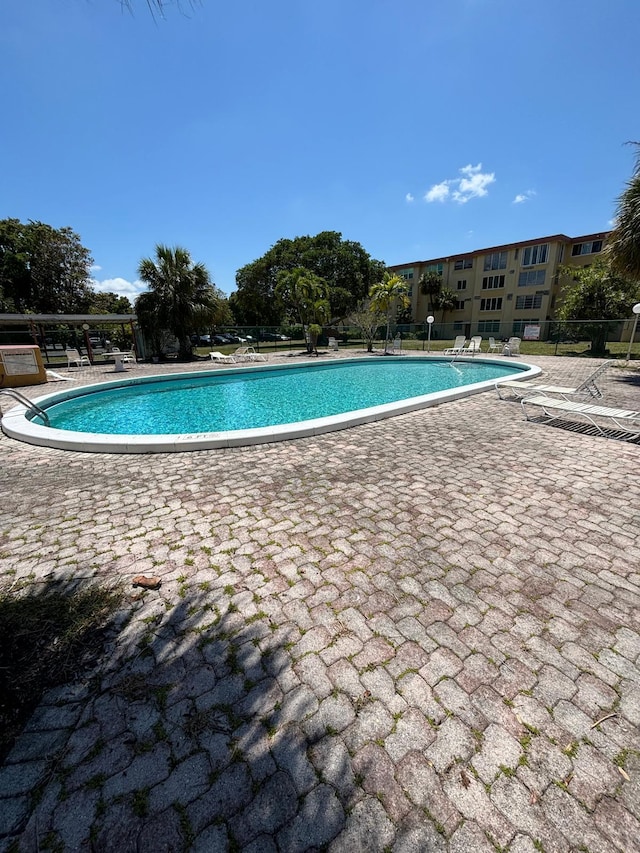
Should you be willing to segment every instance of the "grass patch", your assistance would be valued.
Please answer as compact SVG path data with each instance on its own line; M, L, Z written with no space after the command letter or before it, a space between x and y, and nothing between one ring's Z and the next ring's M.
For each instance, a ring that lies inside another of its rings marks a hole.
M56 582L39 584L27 583L0 588L0 636L4 639L0 645L0 762L6 757L29 717L38 704L46 690L76 679L80 670L93 664L103 646L105 628L123 600L122 588L106 588L96 584L71 590Z

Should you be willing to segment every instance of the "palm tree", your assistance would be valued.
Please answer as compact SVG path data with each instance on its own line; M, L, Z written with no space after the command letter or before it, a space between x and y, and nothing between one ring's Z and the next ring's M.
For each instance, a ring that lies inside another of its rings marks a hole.
M441 311L441 321L444 325L444 319L447 312L452 311L457 307L458 301L457 294L449 288L444 288L436 295L433 301L434 308Z
M420 276L419 283L421 294L429 296L429 313L433 313L434 307L434 301L440 292L442 287L442 275L432 268Z
M322 330L322 324L326 323L330 316L329 290L326 281L304 267L297 267L292 270L284 270L280 272L275 289L276 297L286 311L293 313L302 324L305 332L307 351L310 354L317 351L317 339Z
M180 247L171 248L160 244L156 246L156 259L146 258L141 260L138 269L139 278L149 286L149 294L141 294L136 303L136 311L140 306L142 310L139 318L142 329L151 339L157 341L161 330L169 330L178 340L180 359L189 359L193 353L189 335L195 328L213 324L219 308L219 301L208 271L202 263L193 263L189 251Z
M640 280L640 153L639 151L632 176L628 182L625 190L618 200L615 219L615 227L608 240L607 253L616 272L625 277L635 280ZM640 147L640 143L634 144Z
M390 335L390 328L393 310L397 312L400 307L406 307L409 303L407 292L408 288L406 283L399 275L395 275L385 272L383 281L373 284L370 290L371 306L374 310L379 310L385 314L387 326L384 353L387 354L388 343Z

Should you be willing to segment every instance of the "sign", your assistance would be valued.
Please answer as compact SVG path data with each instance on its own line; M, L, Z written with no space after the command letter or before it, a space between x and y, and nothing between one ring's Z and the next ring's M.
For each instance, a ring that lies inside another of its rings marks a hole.
M0 351L0 354L4 367L5 372L7 376L13 376L39 374L40 370L34 352L22 352Z
M523 336L523 340L539 340L540 336L540 325L527 325L524 327Z

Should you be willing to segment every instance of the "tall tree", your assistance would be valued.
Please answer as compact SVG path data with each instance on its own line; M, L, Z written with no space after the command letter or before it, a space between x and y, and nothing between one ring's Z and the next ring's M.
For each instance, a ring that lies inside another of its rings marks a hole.
M0 221L0 296L5 306L20 313L81 313L87 311L91 303L90 268L93 261L89 251L81 244L79 235L67 227L56 229L42 222L31 221L23 223L13 218Z
M132 314L133 310L132 306L128 298L117 294L113 292L98 292L94 291L91 296L91 302L89 309L89 314Z
M407 283L398 275L392 275L385 271L383 280L373 285L370 291L371 305L373 309L381 311L386 317L386 323L385 354L387 354L392 318L401 308L406 307L409 301L407 294L408 288Z
M419 286L422 294L428 296L429 300L429 313L433 313L435 299L440 292L442 287L442 276L435 270L429 270L422 274L419 280Z
M635 143L638 149L634 170L626 188L618 200L615 218L615 227L608 240L607 251L613 267L619 274L640 282L640 143Z
M149 287L149 294L141 294L136 301L136 310L141 327L146 334L157 343L160 339L160 330L167 329L177 338L179 347L179 357L186 360L192 356L190 333L196 328L215 323L219 305L218 293L210 280L209 272L202 263L194 263L188 251L180 247L171 248L160 244L156 246L156 259L146 258L141 260L138 269L139 276Z
M629 315L632 305L637 302L640 294L640 285L623 278L614 272L604 258L599 258L591 266L580 268L568 266L560 268L564 281L561 297L562 303L557 313L558 319L563 322L571 322L571 329L581 337L591 341L591 352L595 355L605 355L607 334L613 322Z
M455 292L448 288L442 288L433 299L433 306L436 311L441 311L441 322L444 323L445 314L456 309L458 302L458 298Z
M340 232L326 231L313 236L304 236L291 239L281 239L260 258L238 270L236 276L237 289L231 302L238 323L249 325L277 325L281 319L278 303L273 299L280 272L302 267L323 279L327 283L331 317L336 319L346 316L359 300L366 296L372 284L381 279L385 269L384 264L371 258L358 242L343 240Z
M283 309L289 316L293 315L302 323L309 353L316 351L317 337L322 326L330 318L330 309L327 284L323 279L303 267L298 267L290 271L282 270L279 274L275 292L276 297Z

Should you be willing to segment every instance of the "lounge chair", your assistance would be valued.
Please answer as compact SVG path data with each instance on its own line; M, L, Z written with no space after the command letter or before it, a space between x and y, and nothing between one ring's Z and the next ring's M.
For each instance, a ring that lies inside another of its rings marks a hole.
M212 361L220 363L225 363L232 364L236 363L236 358L232 355L226 355L218 351L211 351L209 354Z
M558 421L576 421L580 424L586 423L590 426L595 428L600 435L608 437L613 429L635 436L640 436L640 412L614 408L582 402L578 402L561 397L548 397L541 395L521 399L521 406L527 420L532 420L541 416L535 416L530 410L531 406L535 412L541 409L549 424ZM605 421L609 424L608 429L602 426L598 421Z
M470 341L468 347L463 347L462 351L463 353L475 355L476 352L481 352L482 336L473 336Z
M512 356L516 355L520 356L520 350L521 338L517 337L510 337L508 341L503 348L502 353L504 355Z
M241 346L235 350L232 357L237 361L259 361L266 362L267 360L263 354L256 352L253 346Z
M500 399L521 399L526 396L537 394L551 394L570 395L583 394L595 398L601 399L603 395L595 382L611 365L613 361L609 360L604 362L595 370L591 373L579 384L574 387L560 386L532 383L524 381L511 380L499 381L495 382L495 388ZM509 391L510 395L506 397L500 392L505 389Z
M67 368L69 369L73 363L74 364L79 367L85 366L90 366L91 364L89 357L79 353L78 349L68 348L65 351L67 359Z
M337 351L339 347L337 339L333 338L334 337L329 337L328 340L328 349Z
M444 355L454 355L463 352L466 339L465 335L456 336L453 346L449 348L447 348L443 351Z

